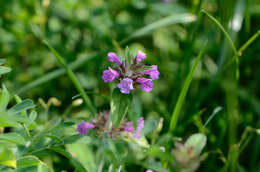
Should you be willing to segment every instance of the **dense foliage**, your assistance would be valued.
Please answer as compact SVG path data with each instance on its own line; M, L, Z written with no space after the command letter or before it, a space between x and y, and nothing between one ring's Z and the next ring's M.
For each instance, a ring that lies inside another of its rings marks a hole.
M260 54L260 2L256 0L85 0L1 0L0 5L0 75L1 79L0 106L0 171L69 171L92 172L110 171L148 171L207 171L258 172L260 168L260 78Z

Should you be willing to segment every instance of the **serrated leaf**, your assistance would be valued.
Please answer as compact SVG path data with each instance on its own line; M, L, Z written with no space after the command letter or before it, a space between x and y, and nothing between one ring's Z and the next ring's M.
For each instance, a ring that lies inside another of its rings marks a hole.
M115 88L112 94L111 109L111 119L112 123L115 127L119 127L119 126L125 115L128 109L131 104L132 98L132 94L122 94L118 88Z
M206 144L207 138L204 134L200 133L196 133L196 134L191 135L186 141L184 145L186 147L192 147L195 154L195 155L199 156Z
M8 67L2 66L0 66L0 75L6 74L7 73L11 71L12 69Z
M10 113L14 113L15 114L19 113L23 111L27 111L26 110L34 108L35 106L33 103L33 101L29 99L25 99L27 100L23 100L21 103L17 104L10 109L9 110Z
M2 88L0 95L0 112L5 111L7 106L9 102L9 95L8 91L3 83Z
M26 144L26 140L20 135L16 133L3 133L5 134L1 134L0 137L0 142L1 140L6 141L12 143L24 145Z

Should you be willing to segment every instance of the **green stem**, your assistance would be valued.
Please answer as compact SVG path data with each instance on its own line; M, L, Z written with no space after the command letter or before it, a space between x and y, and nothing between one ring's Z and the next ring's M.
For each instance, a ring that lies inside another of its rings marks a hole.
M54 48L45 40L44 39L44 43L50 50L55 56L58 61L62 66L65 70L67 74L71 80L78 91L81 95L86 105L90 110L93 116L95 116L96 112L96 110L92 104L88 96L87 95L79 82L76 77L72 70L69 68L64 60Z

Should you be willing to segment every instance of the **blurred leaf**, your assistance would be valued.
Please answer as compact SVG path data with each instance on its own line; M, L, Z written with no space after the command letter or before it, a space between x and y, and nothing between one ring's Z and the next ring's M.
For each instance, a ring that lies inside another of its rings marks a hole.
M31 121L35 121L35 120L37 117L37 112L34 110L30 113L29 118Z
M2 59L1 57L0 61L0 65L3 65L6 61L6 59Z
M0 112L1 112L5 111L9 101L9 94L7 89L6 88L4 84L3 83L2 88L0 94Z
M3 66L0 66L0 75L6 74L7 73L11 71L11 68Z
M11 167L16 168L16 159L14 154L13 151L12 151L6 147L2 146L0 148L0 165L10 166Z
M199 156L206 144L207 138L204 134L200 133L196 133L196 134L191 135L186 141L184 145L186 147L192 147L195 154L195 155Z
M22 111L26 111L26 110L34 108L35 106L33 103L33 101L29 99L25 99L27 100L24 100L20 103L14 106L10 109L9 108L8 112L16 114L22 112Z
M182 13L184 14L174 14L170 16L163 18L144 27L140 29L139 29L133 33L128 37L121 41L120 43L124 44L125 43L134 38L140 37L147 34L151 33L153 31L162 27L165 27L174 24L180 23L185 24L183 23L188 23L192 22L196 20L196 16L186 13Z
M3 133L5 134L0 134L0 141L3 140L8 142L17 144L20 145L18 144L24 145L26 144L26 140L20 135L16 133Z
M124 117L127 112L128 109L131 104L132 98L132 94L125 94L121 93L119 89L117 88L115 88L112 94L111 109L111 117L112 123L116 126L114 127L119 127L120 124Z
M82 172L87 172L86 170L81 163L68 152L65 150L59 147L51 147L50 149L54 151L55 152L56 152L62 155L71 161L71 162L75 167L77 170L77 171Z
M19 168L23 168L31 166L36 166L40 163L41 163L40 159L38 157L34 156L26 156L22 157L18 159L17 160L17 167Z

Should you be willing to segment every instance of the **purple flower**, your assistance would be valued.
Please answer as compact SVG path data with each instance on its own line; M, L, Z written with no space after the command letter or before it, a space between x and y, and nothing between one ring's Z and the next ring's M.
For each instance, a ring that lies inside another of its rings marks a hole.
M120 74L116 71L110 68L108 69L110 70L107 70L103 71L102 80L103 78L104 82L112 82L115 78L120 76Z
M138 124L135 135L136 138L139 139L141 138L141 132L144 126L144 119L143 117L139 118L138 123Z
M153 172L153 171L149 169L144 172Z
M140 62L146 58L146 54L139 50L137 53L136 58L138 63L139 62Z
M136 82L141 84L141 88L143 91L150 92L152 90L153 84L152 80L151 79L143 78L138 78L137 77Z
M126 127L124 128L124 132L125 131L129 132L133 134L134 132L133 122L126 122Z
M89 133L88 132L88 129L92 129L95 128L95 125L92 124L84 121L83 119L82 122L77 125L77 131L78 131L80 135L85 134Z
M124 78L118 85L119 90L120 88L121 93L128 94L131 92L129 91L134 89L133 86L133 80L129 78Z
M114 52L109 52L108 55L108 59L110 62L114 62L118 64L120 67L122 64L122 63L120 59L118 57Z
M149 69L143 72L141 72L141 74L150 75L151 79L154 80L159 78L159 71L157 69L157 65L152 65L152 67L151 65L152 69Z

